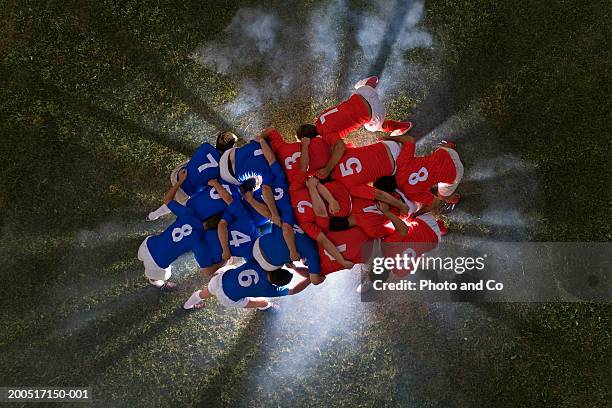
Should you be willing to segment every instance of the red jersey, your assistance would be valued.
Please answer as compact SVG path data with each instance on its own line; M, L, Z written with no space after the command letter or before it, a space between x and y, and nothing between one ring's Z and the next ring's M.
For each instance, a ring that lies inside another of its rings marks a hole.
M387 148L384 143L377 142L366 146L361 147L347 148L344 154L336 166L330 174L333 179L339 181L348 186L353 186L372 182L383 176L389 176L393 174L394 168L394 162Z
M315 123L318 133L329 146L333 146L337 141L343 138L351 132L354 131L371 120L370 108L368 104L361 95L354 94L347 100L339 104L324 111L317 119Z
M357 226L361 228L367 235L373 238L381 238L390 235L395 231L392 224L389 220L377 207L375 201L363 198L353 197L352 202L353 206L353 210L352 214Z
M329 231L326 235L335 246L345 259L355 263L365 263L369 258L371 253L373 240L358 227L353 227L343 231ZM319 252L321 271L322 276L330 273L344 269L330 254L319 245Z
M296 181L300 176L299 164L301 155L301 143L297 142L289 143L285 141L277 130L273 129L268 135L268 140L272 149L275 154L285 173L290 184ZM330 152L329 147L320 136L312 139L309 145L309 163L308 176L313 175L319 169L325 166L329 160Z
M416 202L431 205L434 201L434 197L430 190L435 185L439 183L446 183L450 184L454 183L456 176L456 170L452 159L448 152L444 149L438 149L428 156L414 156L416 145L411 142L403 144L401 152L397 160L397 164L396 179L399 187L406 195L410 199Z
M348 217L352 211L352 200L349 191L342 183L335 181L332 181L324 184L324 186L329 190L331 194L338 202L340 209L338 213L332 215L329 211L329 206L328 209L328 216L344 217Z
M329 219L316 216L313 209L312 202L308 189L303 187L292 191L290 193L291 202L294 209L294 214L298 224L308 236L315 240L320 233L329 229Z
M434 217L430 214L425 214L410 220L404 220L408 228L407 236L403 236L396 231L382 240L382 252L385 257L394 257L398 254L405 254L412 258L416 258L423 254L432 250L436 247L441 237L439 227ZM392 271L396 276L401 277L410 273L410 270L401 269Z

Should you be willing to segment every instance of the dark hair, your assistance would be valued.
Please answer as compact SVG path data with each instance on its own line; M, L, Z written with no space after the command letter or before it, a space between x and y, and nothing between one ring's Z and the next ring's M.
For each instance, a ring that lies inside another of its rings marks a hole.
M204 220L203 224L207 230L216 229L217 229L219 223L222 218L222 214L216 214L209 217L205 220Z
M329 230L332 231L341 231L349 229L349 222L347 217L335 217L333 216L329 218Z
M397 182L394 176L383 176L374 181L373 185L376 189L384 191L388 193L391 193L397 189Z
M315 126L311 124L304 124L300 126L299 126L296 131L297 138L301 140L301 139L306 137L311 139L317 137L319 134Z
M224 131L217 136L215 149L222 153L234 146L238 139L238 137L233 133L228 131Z
M293 277L292 273L290 271L281 268L270 272L270 282L275 285L279 286L283 286L288 285L291 281Z
M257 180L253 177L252 177L243 181L240 186L240 190L243 195L247 192L251 192L256 189L255 188L257 184Z

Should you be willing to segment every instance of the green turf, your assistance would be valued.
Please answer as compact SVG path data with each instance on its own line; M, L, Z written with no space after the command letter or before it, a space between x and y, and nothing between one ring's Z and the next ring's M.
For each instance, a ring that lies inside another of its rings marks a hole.
M2 287L0 291L0 385L92 386L98 406L268 406L275 405L426 406L606 406L610 400L610 306L597 304L400 305L394 308L321 298L312 287L302 296L313 296L312 306L284 301L284 312L275 315L224 309L214 302L203 312L185 317L176 310L199 281L191 262L181 262L176 272L184 288L178 295L162 296L144 287L136 250L145 235L163 229L163 223L145 224L140 220L157 204L168 186L168 172L199 143L230 124L215 112L238 95L238 80L206 70L189 57L205 41L218 39L238 9L256 2L212 1L171 2L19 1L2 0L0 50L1 185L0 190ZM480 214L490 205L513 200L530 222L524 229L453 223L455 232L499 239L574 241L609 241L612 202L608 153L610 117L609 41L611 8L608 1L426 1L426 18L420 25L435 36L435 48L407 52L406 61L422 64L425 86L420 93L400 95L389 101L390 116L401 117L414 112L417 131L426 131L455 116L467 167L505 151L533 166L527 184L538 191L521 187L522 178L509 174L492 183L466 183L465 213ZM273 111L269 118L285 133L332 102L307 95ZM303 13L318 3L264 5L299 29ZM359 12L369 7L368 2L353 1L350 8ZM319 356L305 366L303 355Z

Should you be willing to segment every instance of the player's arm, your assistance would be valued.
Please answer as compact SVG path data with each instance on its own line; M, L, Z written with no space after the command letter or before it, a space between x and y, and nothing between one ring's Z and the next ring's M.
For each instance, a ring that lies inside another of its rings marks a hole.
M217 228L218 238L222 248L222 258L225 262L231 258L231 253L229 245L228 234L228 223L226 219L221 219L219 223Z
M293 288L289 290L288 295L294 295L301 292L302 291L310 284L310 280L308 278L304 278L299 282Z
M290 253L290 257L292 261L298 261L301 257L297 249L295 241L295 233L292 226L284 221L282 224L282 231L284 240L288 248Z
M317 243L323 247L333 258L345 268L348 269L352 268L354 264L352 262L345 260L341 253L340 253L336 247L327 237L323 232L320 232L316 239Z
M309 191L313 207L313 211L317 217L328 217L326 207L324 202L318 191L317 187L319 183L317 179L312 177L307 180L306 185Z
M374 196L375 200L383 202L391 205L399 209L400 213L405 214L409 214L409 209L407 205L387 192L375 188Z
M381 202L377 202L377 208L392 222L395 229L398 232L403 236L407 236L406 235L408 231L408 226L398 217L392 212L391 212L388 204Z
M221 185L217 179L212 179L208 181L208 185L214 188L217 192L221 198L228 206L233 202L233 198L229 192Z
M185 169L181 169L178 175L178 179L177 183L173 186L171 188L166 194L163 200L164 204L167 205L172 201L173 201L178 190L187 177L187 170Z
M307 137L303 137L305 138L302 138L300 142L301 142L300 147L301 145L300 166L300 170L305 173L309 172L308 171L309 165L309 147L311 140L311 139Z
M260 135L257 139L260 145L265 158L270 166L272 166L272 164L276 162L276 158L271 148L264 138Z
M246 191L243 196L246 202L252 207L262 216L268 219L270 219L271 215L269 210L266 204L259 201L255 199L250 191Z
M325 185L318 183L316 187L321 197L328 203L330 212L333 215L337 213L340 209L340 206L338 202L329 190Z
M323 168L319 169L316 173L319 178L324 179L328 177L332 170L338 163L342 157L346 149L345 143L342 139L338 139L333 147L327 164Z
M414 218L427 213L433 210L439 206L442 201L437 198L434 198L433 202L430 204L421 204L419 208L410 216Z
M270 213L270 219L272 223L280 227L281 225L280 216L277 209L271 185L261 185L262 193L262 197Z

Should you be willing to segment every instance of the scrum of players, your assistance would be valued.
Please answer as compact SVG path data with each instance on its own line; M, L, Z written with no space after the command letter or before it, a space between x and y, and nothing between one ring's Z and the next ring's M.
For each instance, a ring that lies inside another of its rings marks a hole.
M429 156L415 156L415 139L408 135L412 123L386 119L386 111L376 92L378 77L369 77L357 83L350 98L324 111L313 124L302 124L296 131L297 141L287 143L276 129L269 128L239 148L237 136L230 132L219 133L215 146L205 143L198 147L191 158L177 167L170 176L172 185L159 208L148 214L147 221L153 221L172 213L175 220L160 234L147 237L139 248L138 259L144 263L145 275L150 284L164 291L173 291L178 285L170 281L172 264L182 254L192 252L203 276L209 282L193 293L183 306L186 311L203 308L206 300L215 296L222 305L229 307L267 309L276 306L268 298L297 294L311 284L322 284L330 273L352 269L357 264L365 265L372 256L376 243L400 243L402 252L416 257L435 247L448 229L434 214L452 209L459 199L456 189L463 175L463 166L452 142L441 142L438 148ZM384 136L369 146L355 147L344 141L345 137L362 126L373 132L385 132ZM379 245L384 256L395 256L397 245ZM302 278L289 289L294 273ZM358 291L367 290L367 281L359 286Z

